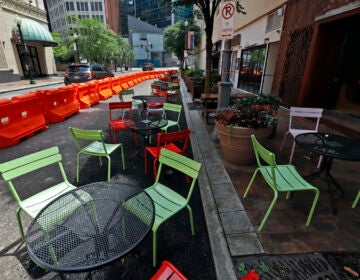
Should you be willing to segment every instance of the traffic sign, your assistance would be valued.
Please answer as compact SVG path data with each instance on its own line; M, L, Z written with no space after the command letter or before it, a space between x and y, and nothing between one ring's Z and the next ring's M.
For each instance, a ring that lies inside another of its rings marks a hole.
M221 39L232 39L234 35L234 23L235 13L236 9L234 1L226 1L226 2L222 4L221 11Z

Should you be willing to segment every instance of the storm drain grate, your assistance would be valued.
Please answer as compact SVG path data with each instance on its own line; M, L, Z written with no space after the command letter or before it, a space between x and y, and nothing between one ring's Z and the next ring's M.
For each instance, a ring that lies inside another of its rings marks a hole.
M359 279L346 273L343 269L347 264L339 259L345 259L337 256L338 262L335 256L330 254L326 255L326 259L322 254L297 254L295 255L264 256L244 258L238 258L234 259L234 263L239 279L247 274L247 272L253 269L259 274L261 280L346 280ZM347 255L348 261L354 270L358 269L359 263L359 255Z

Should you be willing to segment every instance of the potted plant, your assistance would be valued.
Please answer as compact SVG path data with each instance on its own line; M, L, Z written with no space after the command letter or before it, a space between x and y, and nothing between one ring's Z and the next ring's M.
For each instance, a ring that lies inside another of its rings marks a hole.
M219 109L215 114L215 125L219 138L225 161L230 164L238 166L251 164L255 162L255 158L250 137L252 133L260 140L268 138L274 135L277 123L277 111L281 103L281 99L272 95L261 94L248 97L232 99L231 104L229 107Z

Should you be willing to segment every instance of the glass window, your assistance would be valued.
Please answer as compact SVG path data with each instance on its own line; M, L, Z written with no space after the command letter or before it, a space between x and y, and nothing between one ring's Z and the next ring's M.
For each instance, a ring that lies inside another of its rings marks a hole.
M241 54L240 69L239 75L238 88L239 88L255 93L259 93L260 88L261 80L263 73L265 59L266 47L262 46L257 48L247 49L243 50Z
M282 16L283 10L281 9L278 10L268 16L267 21L266 32L279 28L280 28L282 20Z

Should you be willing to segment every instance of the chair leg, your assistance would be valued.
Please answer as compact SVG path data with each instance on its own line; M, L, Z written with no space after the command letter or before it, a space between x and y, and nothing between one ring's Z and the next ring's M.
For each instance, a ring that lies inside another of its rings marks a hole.
M247 198L246 197L250 189L257 174L259 170L259 168L257 168L254 173L253 176L252 176L250 181L243 196L243 198Z
M111 173L111 160L110 156L107 155L108 163L108 181L110 181Z
M306 224L306 226L309 226L315 209L319 196L320 193L318 189L315 189L314 192L315 192L315 196L313 201L312 206L310 210Z
M157 228L154 230L153 228L153 267L156 267L157 257Z
M274 196L272 201L262 221L260 225L258 231L259 229L259 233L261 231L267 220L276 202L278 197L278 194L275 190L274 192Z
M126 169L124 155L123 146L121 143L120 147L121 151L122 162L123 170L125 170Z
M289 160L289 164L293 163L292 162L293 157L296 143L295 144L295 139L292 146L292 148Z
M77 158L77 184L79 182L79 178L80 166L80 153L78 153Z
M317 166L318 170L320 168L323 160L323 156L320 156L319 159Z
M289 131L288 131L284 134L283 138L282 143L281 143L279 151L281 151L283 147L288 134L289 134Z
M355 208L357 204L360 199L360 190L359 190L357 195L352 205L352 208Z
M194 237L195 234L195 231L193 219L193 216L191 207L188 205L186 205L187 208L189 213L189 217L191 229L191 233Z
M20 233L21 234L21 238L23 242L25 241L25 237L24 233L21 219L20 215L21 209L22 208L18 207L16 213L17 220Z
M155 157L153 164L154 179L156 180L157 174L157 163L158 159L156 158Z

